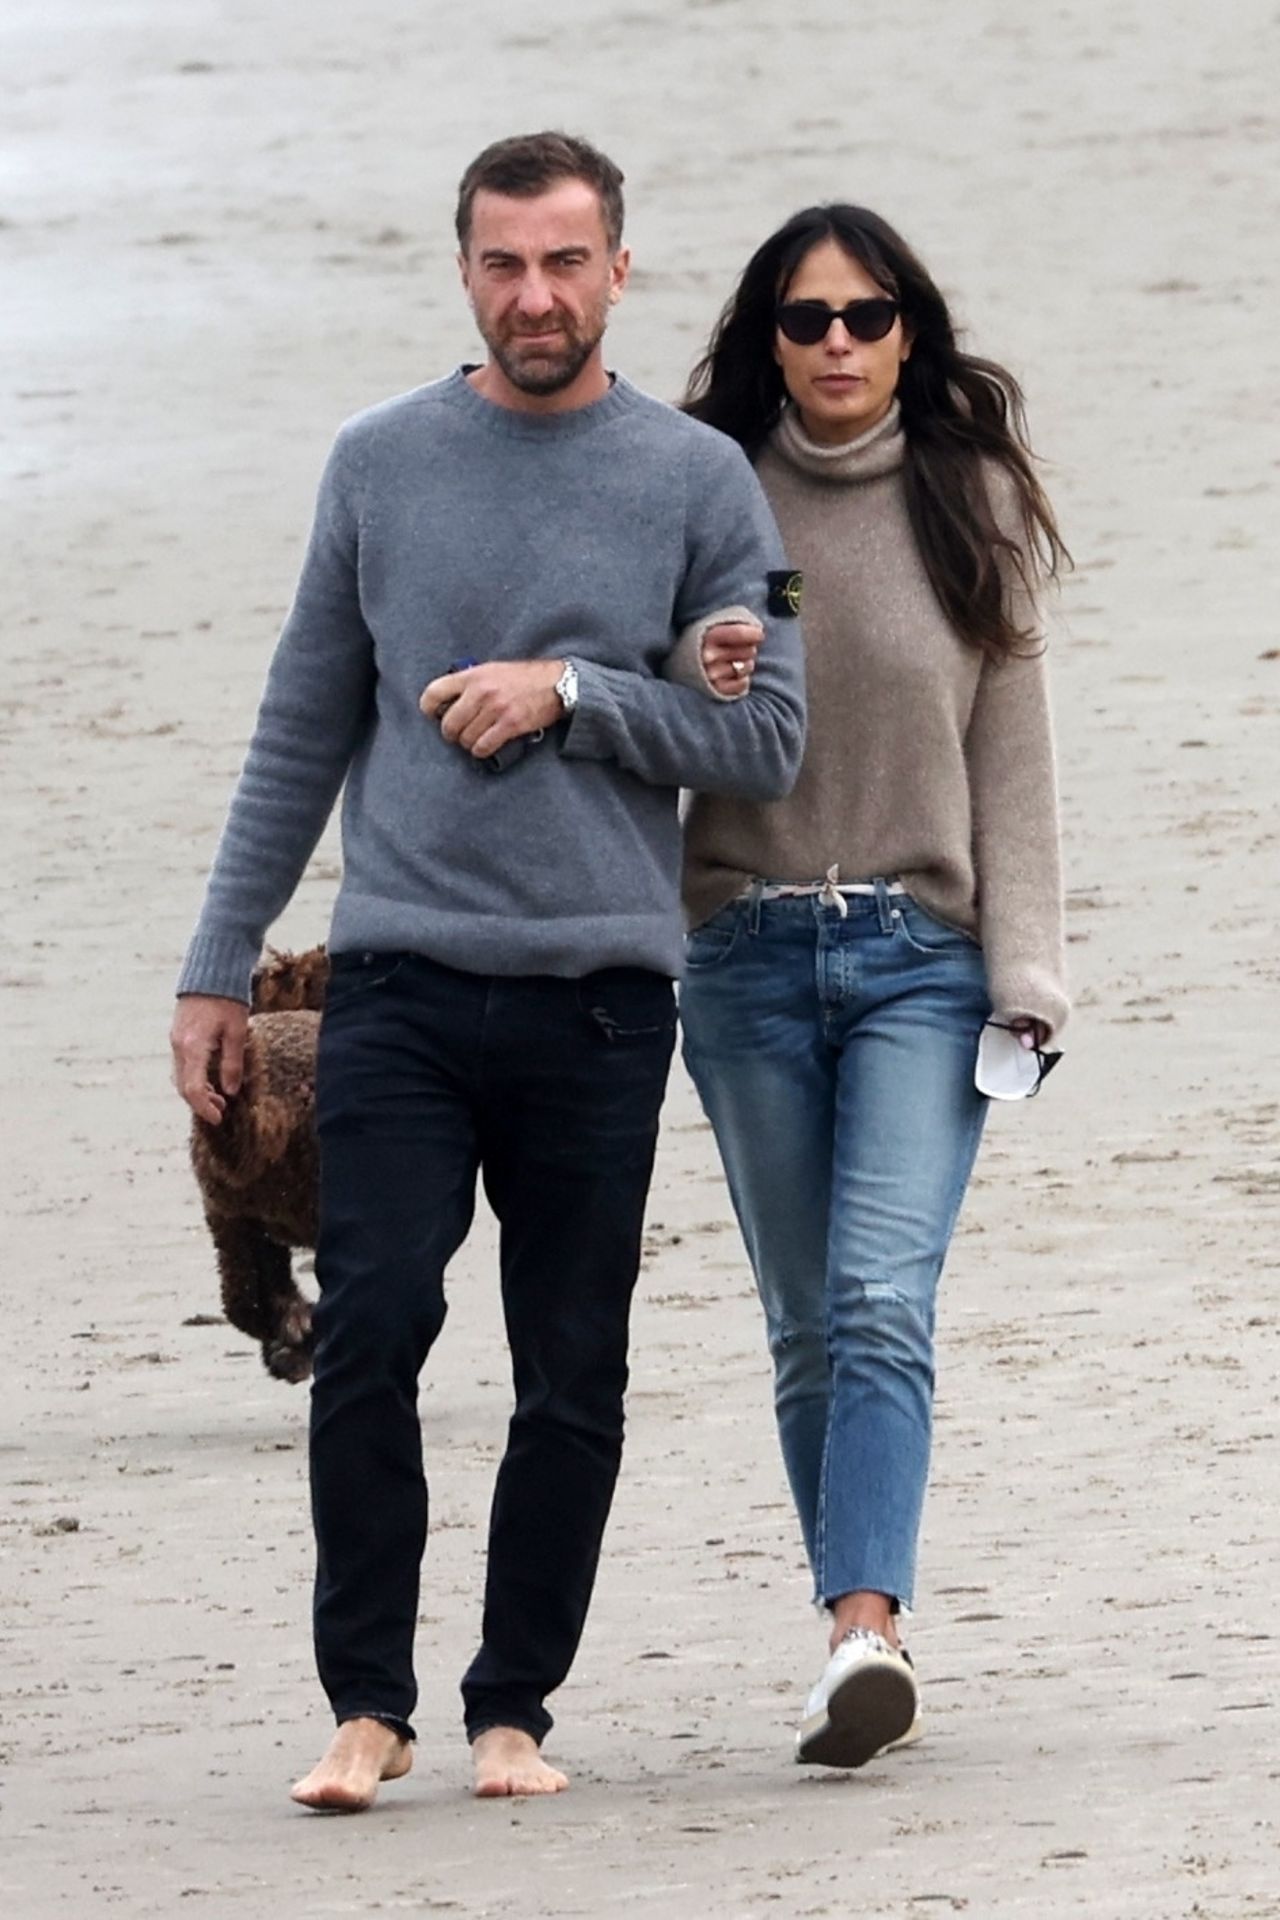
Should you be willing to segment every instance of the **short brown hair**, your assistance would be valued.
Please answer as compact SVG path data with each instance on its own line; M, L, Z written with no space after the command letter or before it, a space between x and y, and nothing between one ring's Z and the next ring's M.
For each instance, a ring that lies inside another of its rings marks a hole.
M555 131L508 137L490 145L468 166L460 182L455 222L459 244L465 253L469 238L474 197L481 189L513 197L535 197L560 180L579 179L591 186L599 196L606 235L611 250L620 246L624 221L623 174L610 159L583 139Z

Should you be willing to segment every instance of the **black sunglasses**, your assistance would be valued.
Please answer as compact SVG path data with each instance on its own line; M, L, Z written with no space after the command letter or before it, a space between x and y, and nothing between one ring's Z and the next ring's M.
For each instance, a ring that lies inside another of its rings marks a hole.
M775 315L777 326L788 340L797 345L814 345L825 338L833 321L839 319L853 338L865 343L880 341L890 332L899 313L899 302L887 297L856 299L838 311L819 301L797 301L778 305Z

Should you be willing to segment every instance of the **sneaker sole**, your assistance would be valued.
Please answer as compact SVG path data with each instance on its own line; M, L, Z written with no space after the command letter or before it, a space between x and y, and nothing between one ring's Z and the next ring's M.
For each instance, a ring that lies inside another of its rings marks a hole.
M882 1751L888 1753L900 1751L920 1743L924 1737L924 1727L918 1711L906 1733L888 1743Z
M886 1660L861 1664L832 1693L824 1710L803 1721L797 1743L797 1762L843 1768L859 1768L887 1748L904 1741L912 1729L917 1709L916 1693L910 1677L897 1663Z

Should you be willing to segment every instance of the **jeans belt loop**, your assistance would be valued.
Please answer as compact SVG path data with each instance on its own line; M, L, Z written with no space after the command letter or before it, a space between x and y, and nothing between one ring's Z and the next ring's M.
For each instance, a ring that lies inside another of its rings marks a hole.
M881 933L885 935L891 934L894 930L895 912L891 905L888 885L884 877L875 877L874 887L878 921Z
M758 878L753 881L749 891L747 924L749 934L753 936L758 934L760 930L763 900L764 882Z

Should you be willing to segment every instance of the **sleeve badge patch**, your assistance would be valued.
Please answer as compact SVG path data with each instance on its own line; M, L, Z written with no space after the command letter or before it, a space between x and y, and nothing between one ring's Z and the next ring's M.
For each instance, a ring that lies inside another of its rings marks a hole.
M767 609L770 614L780 617L796 617L800 614L803 586L803 574L797 570L769 571L766 576L767 590Z

